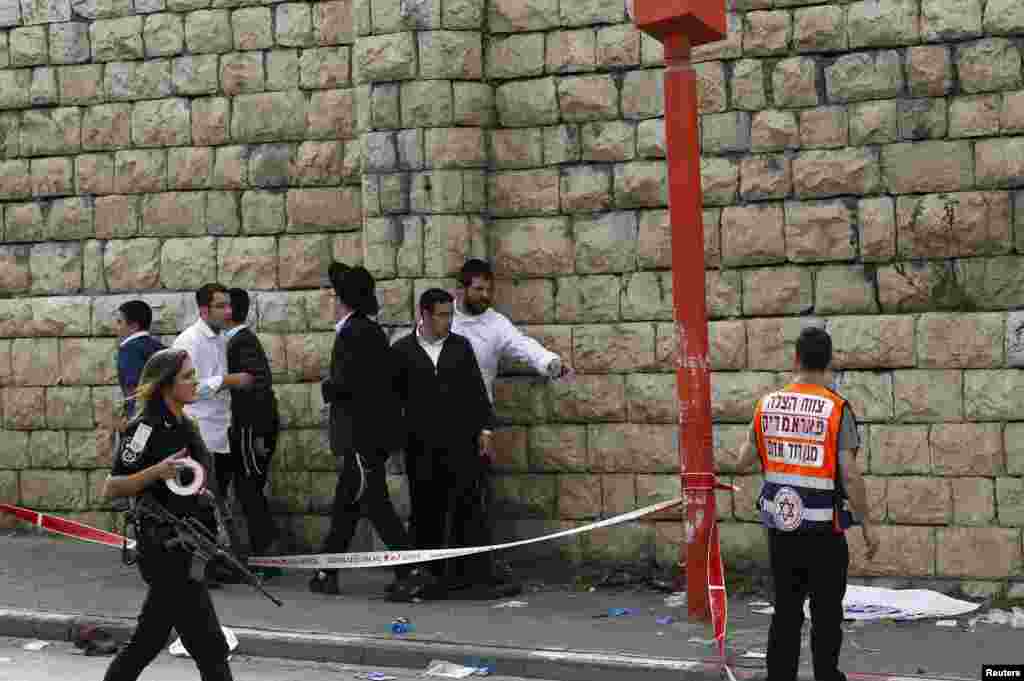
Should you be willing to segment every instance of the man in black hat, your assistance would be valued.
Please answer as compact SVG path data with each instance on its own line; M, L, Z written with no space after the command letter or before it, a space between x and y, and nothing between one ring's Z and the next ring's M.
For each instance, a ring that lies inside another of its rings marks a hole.
M393 390L393 366L388 339L379 325L371 319L378 311L374 279L366 269L333 262L328 272L335 292L335 307L338 320L329 376L322 384L323 399L330 407L329 437L332 450L338 460L339 474L333 506L331 528L322 548L323 553L337 553L347 551L359 520L365 516L373 523L385 544L392 550L406 550L412 547L408 535L390 500L386 480L386 464L389 454L402 446L400 407ZM426 572L399 565L391 592L393 600L412 600L432 581ZM315 574L309 585L311 592L339 594L337 570L322 570Z

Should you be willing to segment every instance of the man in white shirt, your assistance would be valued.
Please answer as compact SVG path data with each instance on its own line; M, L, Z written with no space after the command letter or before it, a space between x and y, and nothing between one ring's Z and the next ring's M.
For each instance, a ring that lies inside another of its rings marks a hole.
M488 262L478 259L470 259L464 265L459 275L452 332L467 337L470 341L479 364L490 399L494 400L493 387L501 359L506 358L518 360L527 363L540 374L553 378L569 377L574 373L570 363L566 361L517 329L508 318L491 307L494 287L493 270Z
M228 290L220 284L208 283L201 287L195 295L200 317L174 340L173 347L186 349L195 368L199 382L198 399L195 403L186 406L186 413L198 422L201 434L208 449L213 453L228 453L230 449L228 439L228 430L231 420L229 388L247 387L253 383L253 375L246 373L228 374L226 349L227 341L222 332L231 309Z
M222 332L231 310L228 289L220 284L209 283L202 286L195 294L200 317L176 338L171 347L187 350L199 380L197 401L185 407L186 413L197 421L205 445L214 456L214 480L218 456L230 454L228 431L231 421L230 388L249 387L255 379L250 373L229 374L227 368L226 339ZM232 544L237 547L238 543L226 500L218 499L218 509ZM226 571L222 571L221 581L231 581Z

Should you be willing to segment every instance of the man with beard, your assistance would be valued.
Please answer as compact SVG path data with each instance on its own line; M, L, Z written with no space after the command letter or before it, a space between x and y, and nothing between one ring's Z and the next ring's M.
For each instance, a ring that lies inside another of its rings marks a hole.
M467 339L451 332L454 300L448 292L434 288L423 293L419 302L420 323L415 331L395 343L395 392L404 411L407 432L406 462L410 488L414 534L418 548L429 549L480 545L488 540L485 516L479 506L484 457L490 455L494 415L472 347ZM429 564L442 587L435 595L467 587L491 587L490 562L482 555L446 561L434 561Z
M478 259L469 259L459 273L456 295L457 304L451 331L467 338L471 343L483 377L489 399L493 403L493 387L502 359L517 360L530 366L541 375L554 379L571 378L574 374L571 364L520 331L508 318L491 307L494 289L494 274L489 262ZM489 544L491 521L489 515L491 498L489 460L485 459L480 470L481 479L479 487L483 495L477 512L483 515L482 525L488 529L486 537ZM513 582L502 582L496 575L490 554L482 554L490 563L490 580L499 595L513 595L520 590Z

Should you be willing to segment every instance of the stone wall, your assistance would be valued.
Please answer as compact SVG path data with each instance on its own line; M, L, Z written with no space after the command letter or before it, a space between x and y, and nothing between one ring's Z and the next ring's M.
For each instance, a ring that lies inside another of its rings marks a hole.
M329 352L333 319L323 274L330 258L363 263L378 277L383 321L400 333L413 321L413 297L430 285L446 284L467 255L489 255L499 272L498 307L580 370L574 384L547 384L512 365L496 387L500 415L511 425L500 431L497 487L501 534L526 537L678 495L670 261L660 45L633 29L624 0L344 0L274 3L251 0L0 0L0 386L0 498L109 526L114 519L97 492L110 461L106 445L116 397L112 319L118 303L140 294L157 309L156 331L170 338L194 318L193 288L211 279L255 291L254 321L271 356L286 426L272 476L273 502L294 550L310 549L325 532L335 476L320 421L318 378ZM1024 83L1020 0L879 0L826 4L805 0L731 0L729 39L698 50L716 457L741 492L719 494L724 553L734 565L765 558L753 505L760 478L729 474L758 394L785 382L800 325L823 319L836 340L838 381L862 420L864 466L883 549L874 565L863 564L857 532L851 536L856 574L1001 580L1021 574L1024 492L1024 373L1024 247ZM592 534L560 546L567 558L672 563L681 537L679 513ZM390 481L404 510L403 480L397 467Z

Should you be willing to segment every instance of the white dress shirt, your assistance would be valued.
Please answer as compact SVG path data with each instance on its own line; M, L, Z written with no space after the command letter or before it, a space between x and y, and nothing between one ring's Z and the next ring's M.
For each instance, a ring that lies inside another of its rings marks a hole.
M519 331L507 317L491 308L479 315L470 315L463 312L456 305L451 332L467 337L473 348L490 398L493 404L493 384L498 372L499 364L502 357L508 357L527 363L536 371L547 376L557 376L561 370L561 362L558 355L546 349L538 342Z
M226 341L224 335L216 333L200 318L175 339L172 347L186 349L195 368L199 382L198 401L185 407L185 412L197 421L205 444L211 452L229 453L228 430L231 420L230 405L230 390L220 390L227 372Z
M438 365L439 357L442 351L447 336L441 339L429 340L422 335L420 327L417 327L416 333L419 344L424 350L430 358L436 370Z

